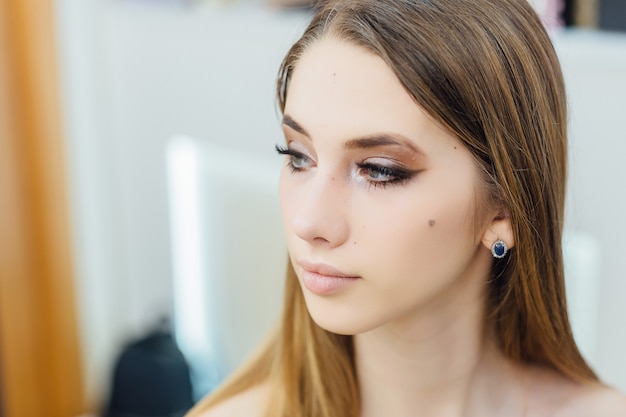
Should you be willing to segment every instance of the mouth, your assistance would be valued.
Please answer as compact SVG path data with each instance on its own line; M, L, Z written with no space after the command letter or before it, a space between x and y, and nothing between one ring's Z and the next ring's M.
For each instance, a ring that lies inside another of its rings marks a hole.
M334 267L326 264L309 262L304 260L300 260L296 263L302 268L302 274L301 279L303 286L311 292L318 295L330 295L341 291L352 285L362 277L345 273Z

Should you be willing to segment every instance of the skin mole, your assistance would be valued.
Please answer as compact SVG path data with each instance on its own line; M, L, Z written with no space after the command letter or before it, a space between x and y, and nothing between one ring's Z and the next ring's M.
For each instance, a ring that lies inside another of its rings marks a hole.
M430 219L428 223L431 228L435 226L436 223L435 220Z

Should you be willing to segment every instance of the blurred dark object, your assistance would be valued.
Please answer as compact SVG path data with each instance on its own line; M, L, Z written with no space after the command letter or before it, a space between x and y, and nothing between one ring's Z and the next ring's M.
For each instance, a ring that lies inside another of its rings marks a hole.
M126 346L122 352L115 366L109 403L103 417L181 417L194 405L189 366L182 353L176 344L170 332L160 329L152 332L145 337Z
M564 0L564 6L562 10L562 20L565 26L570 27L575 25L575 0Z
M270 7L287 8L285 9L296 8L312 8L317 6L325 0L266 0L266 2Z
M566 26L571 27L580 27L595 28L603 30L616 31L626 31L626 0L564 0L564 6L561 15L562 19Z
M599 21L599 27L602 29L609 30L626 31L626 0L600 0Z

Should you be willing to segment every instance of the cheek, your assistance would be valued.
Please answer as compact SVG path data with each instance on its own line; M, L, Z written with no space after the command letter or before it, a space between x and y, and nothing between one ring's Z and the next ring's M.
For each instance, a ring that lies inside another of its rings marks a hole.
M295 209L294 205L297 200L295 193L297 190L294 186L293 181L289 177L290 173L284 171L288 168L283 168L279 178L279 205L284 225L287 226L292 215Z
M287 244L287 248L290 253L301 243L294 229L294 220L296 215L305 203L306 195L306 189L295 182L292 173L288 172L288 168L284 168L279 180L279 203L283 228Z
M279 177L278 192L279 200L279 204L282 215L284 220L285 214L288 194L288 185L285 179L284 167Z
M376 275L395 276L410 279L420 278L428 281L449 280L461 269L462 264L472 256L478 243L471 226L471 197L462 192L458 197L442 199L411 199L404 198L402 202L379 210L363 210L359 216L361 224L359 232L355 239L362 251L363 258L372 263L370 270L375 270Z

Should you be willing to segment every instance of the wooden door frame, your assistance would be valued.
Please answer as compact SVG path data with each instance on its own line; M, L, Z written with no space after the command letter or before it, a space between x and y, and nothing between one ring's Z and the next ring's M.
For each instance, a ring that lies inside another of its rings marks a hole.
M65 171L64 141L62 136L54 23L54 0L0 0L0 386L2 390L2 412L4 417L74 417L84 412L84 392L77 321Z

